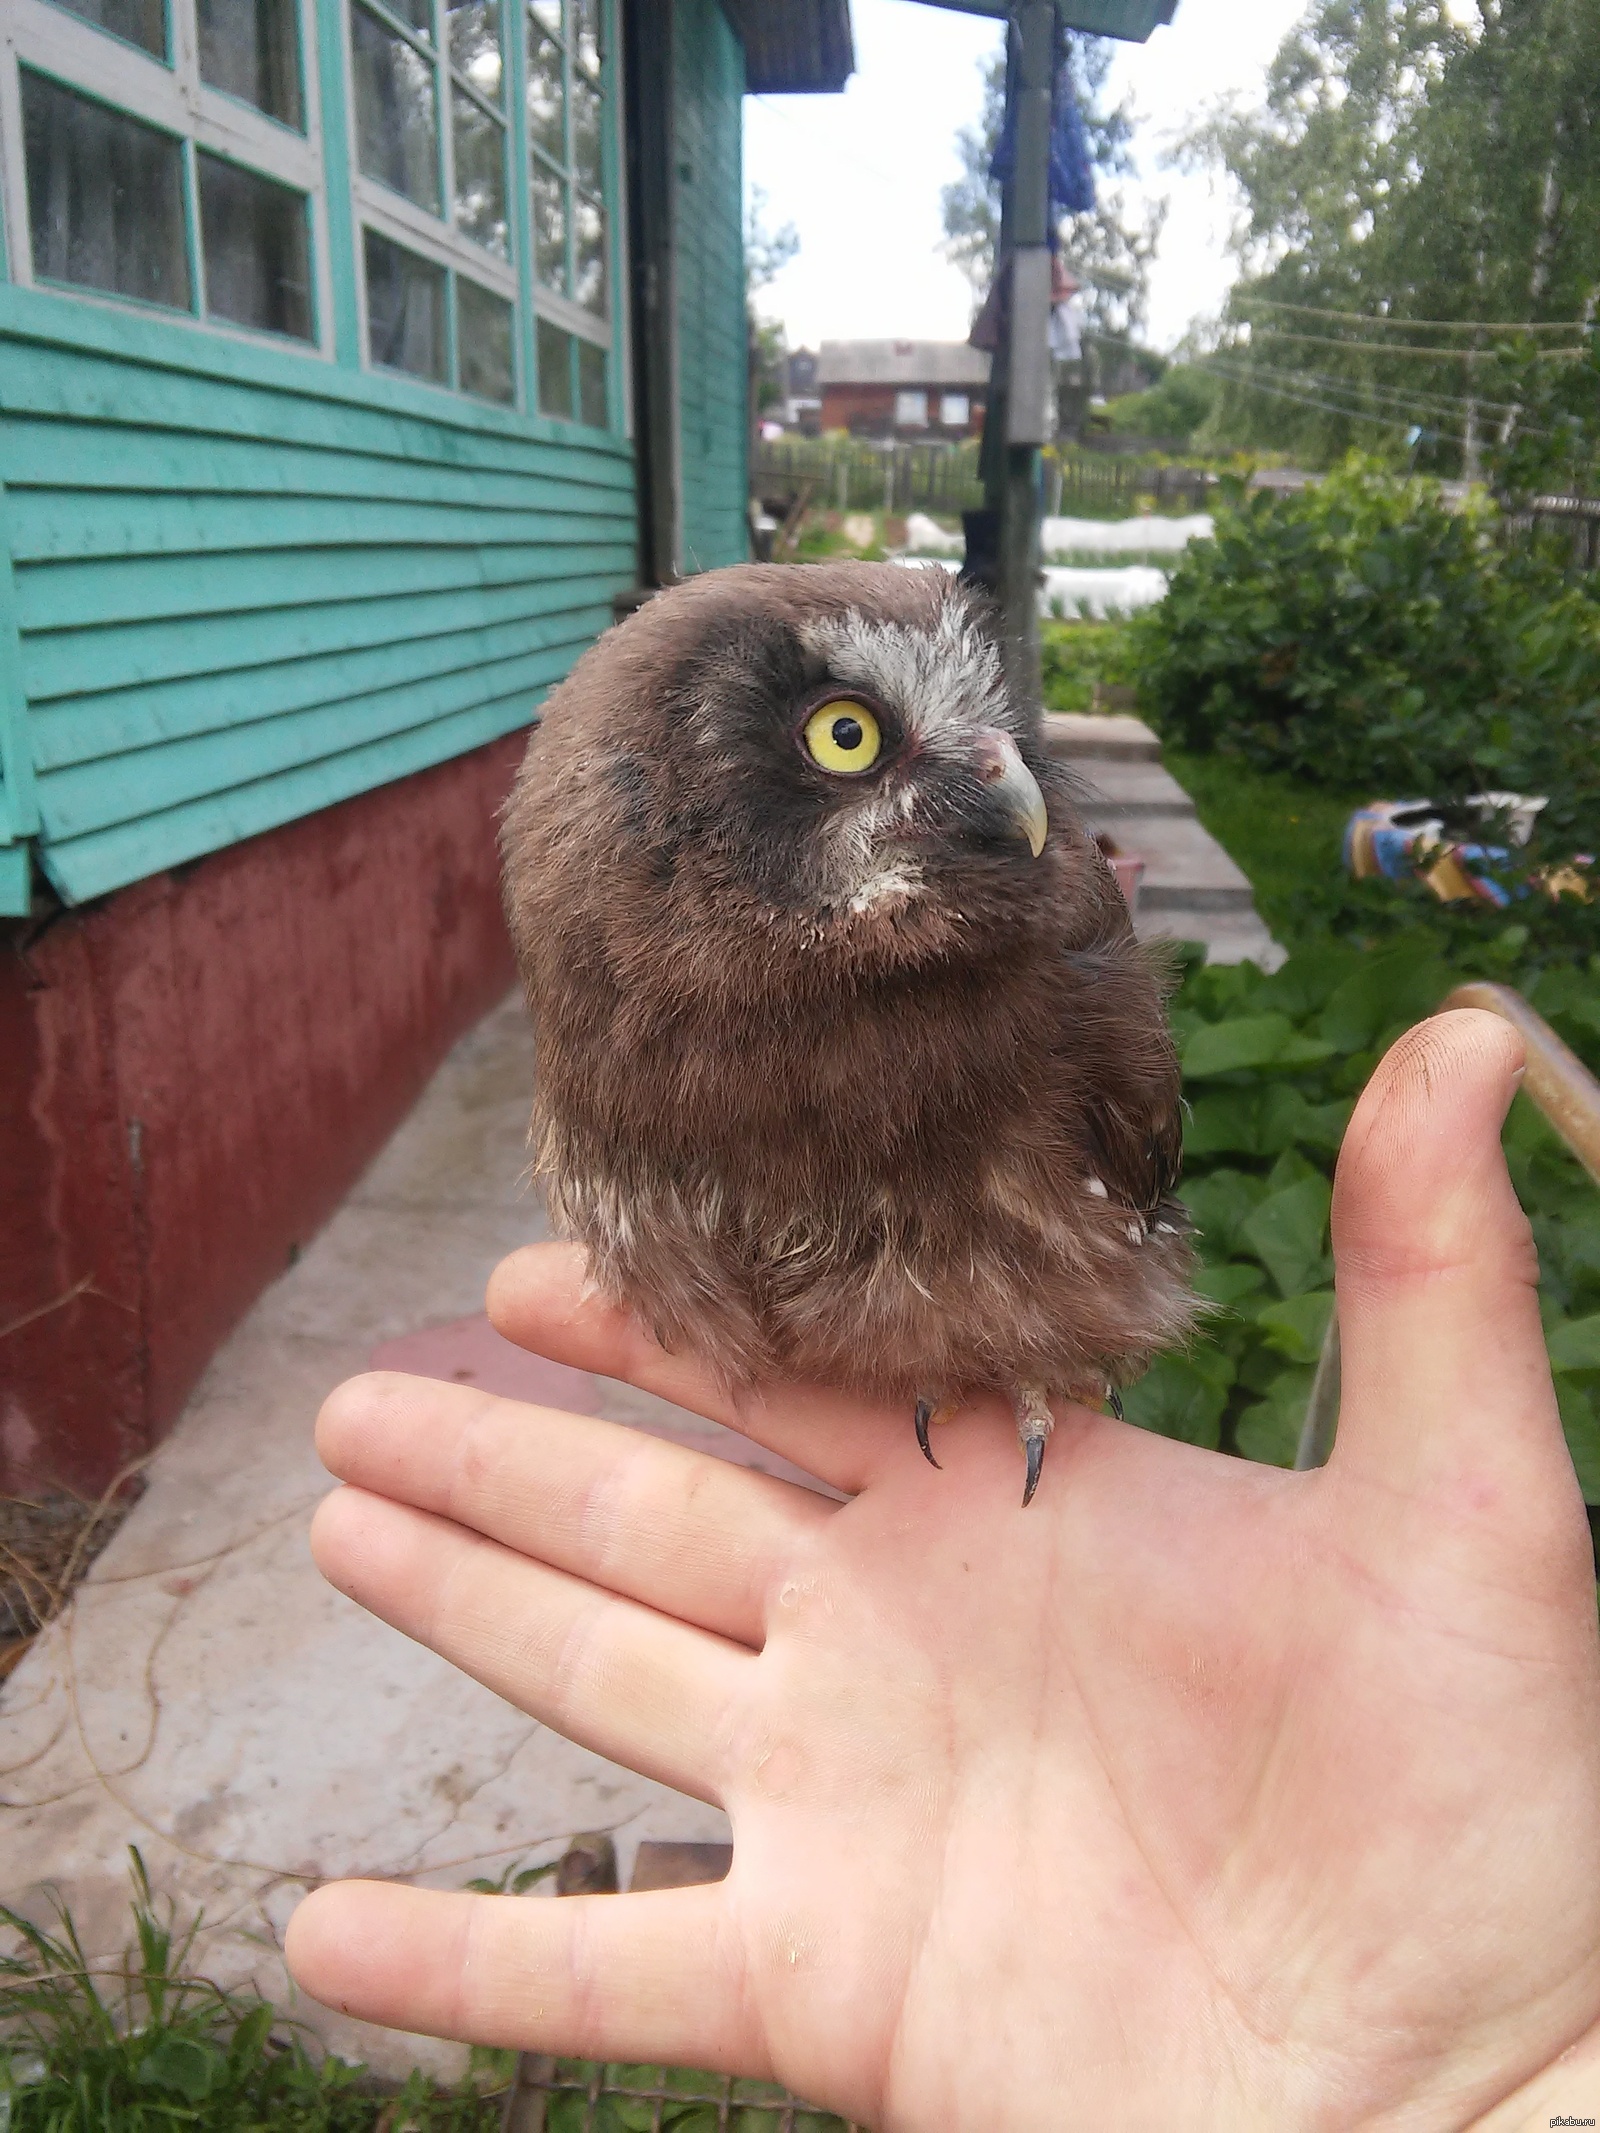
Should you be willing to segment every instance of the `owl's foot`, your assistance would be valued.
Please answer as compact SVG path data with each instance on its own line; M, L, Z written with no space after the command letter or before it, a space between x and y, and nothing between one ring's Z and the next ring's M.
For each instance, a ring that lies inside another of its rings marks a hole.
M1037 1489L1042 1471L1045 1448L1054 1427L1054 1418L1044 1392L1036 1387L1020 1387L1012 1397L1017 1421L1018 1436L1026 1457L1026 1480L1022 1508L1030 1504Z
M1113 1385L1108 1385L1106 1393L1106 1402L1112 1415L1119 1421L1123 1421L1125 1417L1123 1402L1118 1388Z
M932 1451L929 1440L929 1427L952 1419L957 1410L955 1404L941 1400L932 1400L924 1397L917 1400L915 1408L915 1427L918 1444L926 1460L936 1469L942 1470Z

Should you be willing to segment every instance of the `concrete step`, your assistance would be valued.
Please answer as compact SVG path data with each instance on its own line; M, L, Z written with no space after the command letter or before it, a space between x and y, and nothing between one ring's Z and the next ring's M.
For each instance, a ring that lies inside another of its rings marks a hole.
M1092 807L1084 812L1090 831L1105 830L1122 850L1141 854L1147 862L1140 894L1141 909L1206 912L1254 912L1253 893L1249 880L1195 817L1166 814L1155 816L1135 811L1105 812Z
M1160 739L1139 719L1126 715L1046 713L1043 721L1046 743L1052 753L1073 760L1160 762Z
M1139 759L1070 760L1069 766L1080 784L1083 809L1099 818L1130 817L1136 815L1194 818L1196 808L1188 792L1157 762Z

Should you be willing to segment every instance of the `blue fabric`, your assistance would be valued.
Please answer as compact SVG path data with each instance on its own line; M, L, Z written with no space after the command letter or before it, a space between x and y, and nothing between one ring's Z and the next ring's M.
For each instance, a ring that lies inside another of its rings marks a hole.
M1072 86L1069 62L1064 56L1057 68L1053 85L1049 164L1050 219L1053 226L1058 217L1092 211L1096 204L1096 188L1085 129ZM1004 184L1012 174L1015 157L1015 107L1008 102L1001 131L991 163L990 176Z

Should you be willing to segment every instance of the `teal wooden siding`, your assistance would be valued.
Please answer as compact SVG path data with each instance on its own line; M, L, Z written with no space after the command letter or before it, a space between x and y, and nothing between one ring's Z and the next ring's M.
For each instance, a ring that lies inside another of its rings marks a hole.
M430 389L38 292L0 289L0 477L15 590L9 751L0 748L0 831L32 828L11 772L24 760L36 797L39 860L62 897L76 903L448 758L528 722L541 699L609 620L611 595L635 580L636 526L631 446L623 438L483 406Z
M692 572L748 560L747 477L748 384L741 204L741 102L745 82L743 50L717 0L677 0L674 31L675 231L679 349L680 476L683 567Z

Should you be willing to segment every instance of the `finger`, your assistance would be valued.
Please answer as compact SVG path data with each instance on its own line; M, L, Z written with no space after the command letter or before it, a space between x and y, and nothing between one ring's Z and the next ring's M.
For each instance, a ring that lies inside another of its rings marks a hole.
M546 1244L526 1247L503 1261L490 1278L486 1300L489 1319L503 1336L541 1356L624 1381L733 1428L846 1493L857 1493L891 1458L903 1455L912 1419L868 1401L814 1387L760 1387L729 1394L693 1356L664 1350L632 1315L605 1302L589 1281L587 1255L575 1245Z
M387 1372L350 1380L325 1401L317 1426L318 1453L337 1478L468 1527L518 1552L724 1637L757 1647L764 1639L768 1591L807 1535L835 1514L816 1493L613 1424L487 1396L470 1388Z
M1406 1034L1384 1059L1356 1109L1341 1156L1334 1197L1333 1228L1343 1355L1342 1403L1333 1466L1406 1496L1422 1495L1470 1520L1475 1507L1506 1530L1525 1514L1546 1522L1580 1509L1555 1403L1536 1300L1538 1270L1530 1230L1509 1181L1499 1136L1523 1061L1522 1039L1500 1018L1467 1009L1438 1016Z
M313 1892L289 1921L285 1953L294 1979L314 1998L361 2020L481 2044L603 2061L666 2062L761 2077L768 2073L765 2047L748 2010L742 1953L733 1931L723 1885L622 1896L571 1897L559 1901L425 1891L372 1882L345 1882Z
M312 1549L318 1566L333 1585L390 1625L431 1648L531 1716L614 1761L713 1804L720 1804L730 1733L755 1659L746 1651L520 1556L442 1519L347 1487L324 1500L312 1524Z

